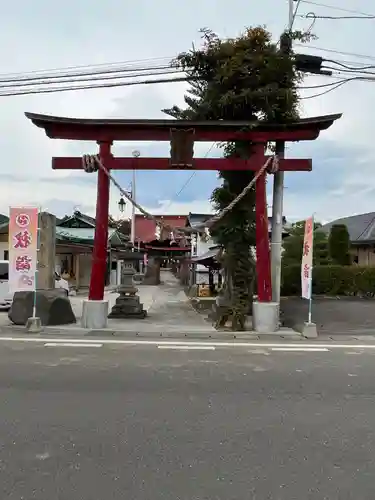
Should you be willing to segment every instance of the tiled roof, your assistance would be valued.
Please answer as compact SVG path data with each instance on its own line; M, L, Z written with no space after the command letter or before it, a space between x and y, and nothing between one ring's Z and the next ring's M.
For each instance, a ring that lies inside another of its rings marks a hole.
M204 214L192 213L190 212L187 217L187 225L193 228L195 226L200 225L202 224L213 216L213 214Z
M94 241L94 236L95 228L68 228L57 226L56 229L56 238L79 240L86 241ZM116 230L112 228L109 229L108 238L110 240L116 240L118 239Z
M150 242L155 240L156 225L154 221L140 214L136 214L135 219L135 241L146 242ZM187 215L160 215L155 217L158 220L163 221L173 227L185 227L186 225ZM167 239L170 235L163 234L161 239Z
M189 212L187 219L187 225L193 228L196 226L200 226L201 225L213 216L213 214L198 214ZM283 234L287 234L289 233L288 228L288 224L285 216L283 216ZM271 232L272 221L272 217L268 217L268 224L269 232Z
M335 220L329 223L322 226L321 230L329 234L330 231L333 225L339 224L343 224L347 227L349 234L350 240L352 243L359 242L375 242L375 212L371 212L369 213L361 214L343 218Z
M60 220L55 222L59 225L68 226L70 222L75 220L79 220L92 227L95 227L95 218L93 218L89 216L78 211L75 211L73 215L71 216L67 216Z

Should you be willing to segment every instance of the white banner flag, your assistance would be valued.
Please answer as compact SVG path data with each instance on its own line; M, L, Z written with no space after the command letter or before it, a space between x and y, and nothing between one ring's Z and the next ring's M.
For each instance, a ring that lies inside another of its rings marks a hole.
M303 246L302 262L301 271L301 282L302 298L311 299L312 291L312 278L313 256L313 242L314 220L312 216L306 220L305 225L304 239Z
M37 254L38 232L38 209L27 207L10 207L9 222L9 289L11 292L24 291L35 291L36 287Z

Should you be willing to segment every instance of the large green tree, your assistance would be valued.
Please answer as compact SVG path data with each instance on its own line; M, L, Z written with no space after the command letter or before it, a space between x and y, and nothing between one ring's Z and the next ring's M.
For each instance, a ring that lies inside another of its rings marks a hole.
M185 97L186 108L176 106L163 111L176 119L233 120L284 122L298 118L298 101L297 86L301 78L294 65L292 53L286 54L280 50L279 44L272 41L272 35L263 27L247 28L238 38L221 40L213 31L206 29L201 30L203 42L201 47L179 55L175 63L185 70L190 80L190 87ZM250 247L255 246L255 193L252 189L212 230L213 235L224 248L224 263L229 279L227 280L233 329L238 330L244 329L245 319L252 301L252 293L254 277L254 261ZM226 207L244 188L252 180L254 172L231 172L219 172L221 184L212 194L212 202L215 209L219 211ZM222 145L225 156L237 156L247 158L251 157L251 144L238 141ZM304 38L298 33L293 33L292 38Z

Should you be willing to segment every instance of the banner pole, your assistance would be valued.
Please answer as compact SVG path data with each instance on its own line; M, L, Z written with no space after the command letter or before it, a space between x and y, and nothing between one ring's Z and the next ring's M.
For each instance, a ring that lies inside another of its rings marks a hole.
M311 267L311 270L310 275L311 273L310 280L310 296L309 301L308 318L308 323L311 324L312 322L312 277L313 267Z
M37 301L37 297L38 275L38 266L39 262L38 255L40 244L40 227L39 216L41 212L42 211L38 210L37 217L37 222L38 220L37 227L37 254L35 270L34 279L34 291L33 306L33 310L32 317L36 319Z
M311 324L312 322L312 284L313 266L313 262L314 252L313 248L314 242L314 214L313 213L312 218L312 226L311 231L312 229L311 242L311 255L312 253L311 259L311 263L309 279L309 300L308 319L308 323Z

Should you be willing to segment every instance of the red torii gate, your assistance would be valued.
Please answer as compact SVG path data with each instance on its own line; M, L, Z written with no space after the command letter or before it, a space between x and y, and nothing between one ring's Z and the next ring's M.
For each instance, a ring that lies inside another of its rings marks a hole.
M25 113L26 117L39 127L45 130L47 136L55 139L95 141L99 144L99 154L102 162L108 171L115 170L165 170L170 169L259 171L266 161L265 151L267 143L277 141L291 142L317 139L322 130L328 129L342 115L339 114L303 119L287 124L274 124L258 122L232 121L219 120L212 121L88 119L79 119L59 117L29 113ZM103 170L99 168L98 175L95 236L89 295L89 301L103 301L104 294L107 248L110 180ZM259 177L256 183L256 264L259 302L271 302L271 281L267 207L266 198L266 173ZM175 143L185 135L183 150L184 161L174 161L169 158L114 158L110 150L114 141L170 141L172 156ZM251 142L253 152L249 159L231 158L193 158L193 149L194 141L218 142L230 142L238 140ZM312 163L310 159L279 159L279 171L312 171ZM82 170L82 157L54 157L52 161L52 169Z

